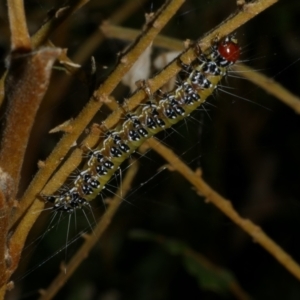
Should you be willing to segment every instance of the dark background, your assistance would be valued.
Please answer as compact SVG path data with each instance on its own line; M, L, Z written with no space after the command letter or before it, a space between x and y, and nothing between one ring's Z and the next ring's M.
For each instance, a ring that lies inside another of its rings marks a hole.
M272 257L213 206L205 203L178 173L158 170L165 162L152 151L144 157L139 157L140 171L133 184L133 189L122 205L106 233L55 299L235 299L229 292L219 292L218 288L204 288L188 270L181 255L173 255L159 243L134 238L129 234L136 230L144 230L183 242L196 252L200 253L216 265L231 272L245 291L254 299L300 299L300 283ZM239 213L262 227L266 233L298 261L300 261L300 135L300 117L291 109L256 86L243 79L230 77L223 82L224 88L216 92L204 109L200 110L186 121L175 126L176 131L170 130L160 134L159 138L171 148L193 169L202 168L204 178L219 193L230 200ZM241 61L274 79L295 94L299 96L300 66L300 48L299 29L300 5L298 0L281 1L240 28L236 33L242 48ZM81 237L64 249L67 237L68 217L57 218L50 224L52 214L46 211L33 229L19 269L15 276L16 286L9 299L37 299L39 288L46 288L58 272L61 261L69 260L82 241ZM74 77L70 86L63 90L59 84L61 78L66 77L64 72L55 69L48 94L37 118L23 172L20 196L36 172L37 161L45 159L59 139L61 134L47 134L50 129L70 118L75 117L89 98L88 86ZM184 40L198 38L224 20L235 8L235 0L198 1L187 0L185 4L164 30L162 34ZM93 1L84 7L53 35L52 39L57 46L68 48L68 53L71 57L84 44L87 37L120 6L123 1L99 1ZM116 62L118 52L124 48L126 41L109 39L100 44L94 54L98 68L98 81L103 80ZM30 32L34 33L39 27L50 8L61 5L60 1L32 1L25 1ZM9 49L9 31L5 6L2 2L0 9L0 39L1 69L4 70L6 56ZM163 1L149 1L121 25L138 29L144 24L144 12L155 11ZM77 213L77 223L72 219L68 241L82 231L91 231L90 226L83 214ZM95 219L99 220L105 209L100 197L92 203ZM121 101L131 93L125 86L119 86L114 96ZM94 121L99 123L109 113L104 108ZM87 212L90 223L94 224L94 218ZM164 50L155 48L154 55ZM112 185L119 186L119 178Z

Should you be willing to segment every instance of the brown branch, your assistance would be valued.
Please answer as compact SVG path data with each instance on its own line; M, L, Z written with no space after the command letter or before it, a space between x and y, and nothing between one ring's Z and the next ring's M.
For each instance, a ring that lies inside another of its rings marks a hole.
M10 193L7 192L7 183L2 176L0 186L6 197L5 202L1 202L1 211L5 212L1 224L6 223L6 226L1 227L1 241L7 240L9 225L11 218L11 211L14 205L14 201L19 183L21 170L32 126L35 119L36 113L47 89L52 68L52 64L60 53L60 49L50 48L46 48L35 52L24 55L14 54L11 59L9 71L6 80L6 95L8 103L5 126L1 142L0 159L1 172L11 179L11 183ZM2 267L0 273L1 280L0 285L2 286L9 277L10 273L6 271L4 266L11 267L13 255L8 249L6 257L1 256ZM7 241L2 245L7 245ZM10 256L9 260L6 258Z
M22 55L15 54L11 58L10 65L6 81L6 95L8 103L5 128L1 142L0 159L0 165L4 171L8 173L15 181L17 187L19 181L21 169L30 133L36 114L44 95L47 90L48 85L53 63L60 53L61 49L50 48L46 48L30 54Z
M7 249L9 224L16 194L20 179L20 174L32 126L38 109L48 86L53 63L60 53L61 49L51 48L46 48L35 52L31 52L31 44L27 29L26 20L22 1L8 1L9 18L11 33L11 53L8 72L6 76L5 87L5 96L7 100L7 106L5 118L5 124L1 141L0 158L1 174L0 178L1 198L0 205L1 215L1 234L0 261L1 265L0 274L0 278L1 292L4 291L4 287L11 274L10 269L14 268L14 253L10 252L10 248Z
M38 299L45 300L52 299L57 293L74 272L78 267L84 259L86 259L90 251L94 246L103 234L110 224L113 218L124 198L130 189L132 181L137 173L138 167L137 163L133 162L126 175L122 184L122 188L118 191L116 195L113 199L109 201L107 210L106 211L93 231L93 234L89 235L85 235L85 242L77 252L73 256L70 262L65 266L63 268L47 289L42 291L42 296Z
M233 207L230 201L224 198L211 188L202 178L198 173L196 173L185 164L169 149L161 144L157 140L151 139L147 141L147 142L150 147L164 158L172 167L172 169L176 170L181 174L196 188L197 192L201 197L205 197L207 202L213 204L243 230L251 236L255 242L259 244L268 252L293 275L300 281L300 267L295 260L269 237L267 235L261 228L250 221L250 220L242 218Z
M51 154L45 162L45 167L38 172L25 193L24 197L21 202L18 210L12 220L12 224L21 216L34 200L63 158L80 135L87 126L90 121L100 108L109 95L120 81L123 76L131 67L138 58L141 53L146 49L153 39L175 13L183 2L183 0L176 0L164 5L161 10L157 13L152 22L150 22L145 32L141 36L137 43L134 44L129 51L122 56L120 62L110 76L94 94L92 98L87 104L76 119L71 124L72 128L72 132L65 134Z
M5 284L4 286L0 287L0 299L4 299L6 293L6 289L7 291Z
M23 0L7 0L9 19L11 35L11 52L17 51L19 53L23 53L31 51L31 43L29 33L28 34L26 19L24 7Z
M8 246L10 257L10 263L6 271L7 280L9 279L18 266L23 248L30 230L34 224L36 220L37 211L41 211L43 207L42 202L37 202L29 208L28 212L25 217L21 219L11 239L9 239Z
M0 235L0 267L1 265L0 272L0 300L3 290L2 286L5 287L8 279L6 269L10 262L10 253L7 247L7 240L9 224L12 209L14 205L14 200L13 196L15 192L15 180L7 173L3 171L0 166L0 226L1 230ZM4 287L4 291L7 289Z

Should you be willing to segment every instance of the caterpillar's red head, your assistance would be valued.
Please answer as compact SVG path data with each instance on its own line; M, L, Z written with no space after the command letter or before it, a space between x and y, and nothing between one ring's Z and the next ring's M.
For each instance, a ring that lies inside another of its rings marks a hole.
M239 59L240 55L240 48L234 35L229 35L231 36L228 36L218 44L218 51L221 56L229 62L232 63L234 63Z

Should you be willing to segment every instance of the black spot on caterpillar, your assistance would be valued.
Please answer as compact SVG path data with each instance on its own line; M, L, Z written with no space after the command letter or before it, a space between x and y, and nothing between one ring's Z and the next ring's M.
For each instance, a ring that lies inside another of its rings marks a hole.
M226 75L229 67L236 62L239 57L240 49L234 36L231 35L218 42L215 42L207 52L199 54L198 58L189 65L184 64L180 62L186 76L175 89L161 96L157 93L150 96L148 102L140 106L133 112L127 114L124 121L107 134L107 138L94 150L90 151L87 162L70 186L66 189L53 195L43 196L46 201L53 203L54 210L71 213L76 209L84 207L100 193L122 163L146 140L159 132L164 130L170 127L186 117L204 103L217 87L222 78Z

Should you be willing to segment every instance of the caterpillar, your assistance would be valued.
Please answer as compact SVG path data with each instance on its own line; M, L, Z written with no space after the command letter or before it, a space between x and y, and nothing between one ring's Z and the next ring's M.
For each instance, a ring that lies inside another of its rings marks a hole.
M71 213L76 209L79 209L89 205L89 201L93 200L105 187L105 185L111 178L122 163L146 140L159 132L164 130L179 122L204 103L217 87L222 78L227 74L228 68L238 60L240 54L240 50L237 40L234 35L230 35L219 41L215 41L209 50L198 55L197 59L190 64L186 64L179 62L184 72L185 76L175 88L171 91L162 95L156 94L150 95L148 100L145 104L141 105L133 112L127 113L123 122L117 125L115 129L107 133L107 136L99 146L94 150L90 150L86 164L76 177L71 186L52 195L42 195L45 200L52 203L54 211L61 211Z

